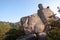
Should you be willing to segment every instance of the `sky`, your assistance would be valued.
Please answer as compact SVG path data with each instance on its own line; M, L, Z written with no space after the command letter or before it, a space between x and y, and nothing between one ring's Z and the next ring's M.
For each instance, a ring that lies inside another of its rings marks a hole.
M42 3L44 7L45 7L49 6L52 11L57 14L58 17L60 17L59 14L60 16L60 14L57 13L57 6L60 6L60 0L0 0L0 21L12 22L16 22L20 21L20 18L26 16L31 15L35 13L37 13L38 8L38 4L41 3Z

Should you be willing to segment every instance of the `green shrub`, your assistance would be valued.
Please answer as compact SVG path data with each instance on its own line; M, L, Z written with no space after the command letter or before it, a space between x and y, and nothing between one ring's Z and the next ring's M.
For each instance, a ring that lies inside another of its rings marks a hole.
M4 38L6 31L7 33L10 29L10 27L9 23L1 22L0 23L0 40L2 40Z

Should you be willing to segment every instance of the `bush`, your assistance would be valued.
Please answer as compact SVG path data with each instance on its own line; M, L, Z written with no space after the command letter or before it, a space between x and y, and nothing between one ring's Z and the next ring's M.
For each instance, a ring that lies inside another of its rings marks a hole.
M46 38L48 40L60 40L60 22L56 21L53 21L53 22L49 24L52 26L51 30L48 31L49 33Z
M6 31L7 33L10 29L10 27L9 23L1 22L0 23L0 40L2 40L4 38Z
M12 29L10 30L8 30L10 31L6 33L7 36L3 39L5 40L15 40L19 37L25 34L24 33L24 32L20 30Z

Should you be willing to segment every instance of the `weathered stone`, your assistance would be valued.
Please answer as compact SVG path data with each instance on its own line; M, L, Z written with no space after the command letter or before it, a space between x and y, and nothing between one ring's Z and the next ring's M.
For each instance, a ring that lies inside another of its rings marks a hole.
M55 15L54 14L51 10L50 8L45 8L41 5L43 4L39 4L38 6L39 8L38 12L32 15L24 17L21 18L20 23L21 21L21 26L22 26L25 32L25 34L35 33L33 32L37 33L41 33L46 32L46 28L47 29L50 27L46 26L48 24L47 20L48 21L53 19L49 18L51 15ZM41 11L41 9L42 9L42 10ZM45 33L45 35L46 35L46 34Z

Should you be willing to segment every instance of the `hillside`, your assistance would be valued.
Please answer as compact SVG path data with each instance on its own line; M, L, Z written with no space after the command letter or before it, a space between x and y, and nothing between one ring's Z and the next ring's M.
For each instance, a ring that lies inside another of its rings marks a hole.
M4 40L14 40L16 39L22 35L24 35L24 32L20 30L19 30L19 25L18 25L20 23L0 22L0 40L4 39ZM52 29L49 30L49 33L46 38L47 40L60 40L60 22L59 21L54 21L49 24L52 26ZM15 24L15 25L14 25ZM10 39L9 38L10 38ZM12 39L11 39L12 38Z
M16 23L4 22L0 21L0 40L4 40L2 39L7 40L7 39L10 40L8 38L12 39L10 38L11 36L13 40L14 38L15 40L16 36L20 36L21 34L21 33L18 28L19 27L18 23ZM18 35L18 33L19 33L19 34Z

